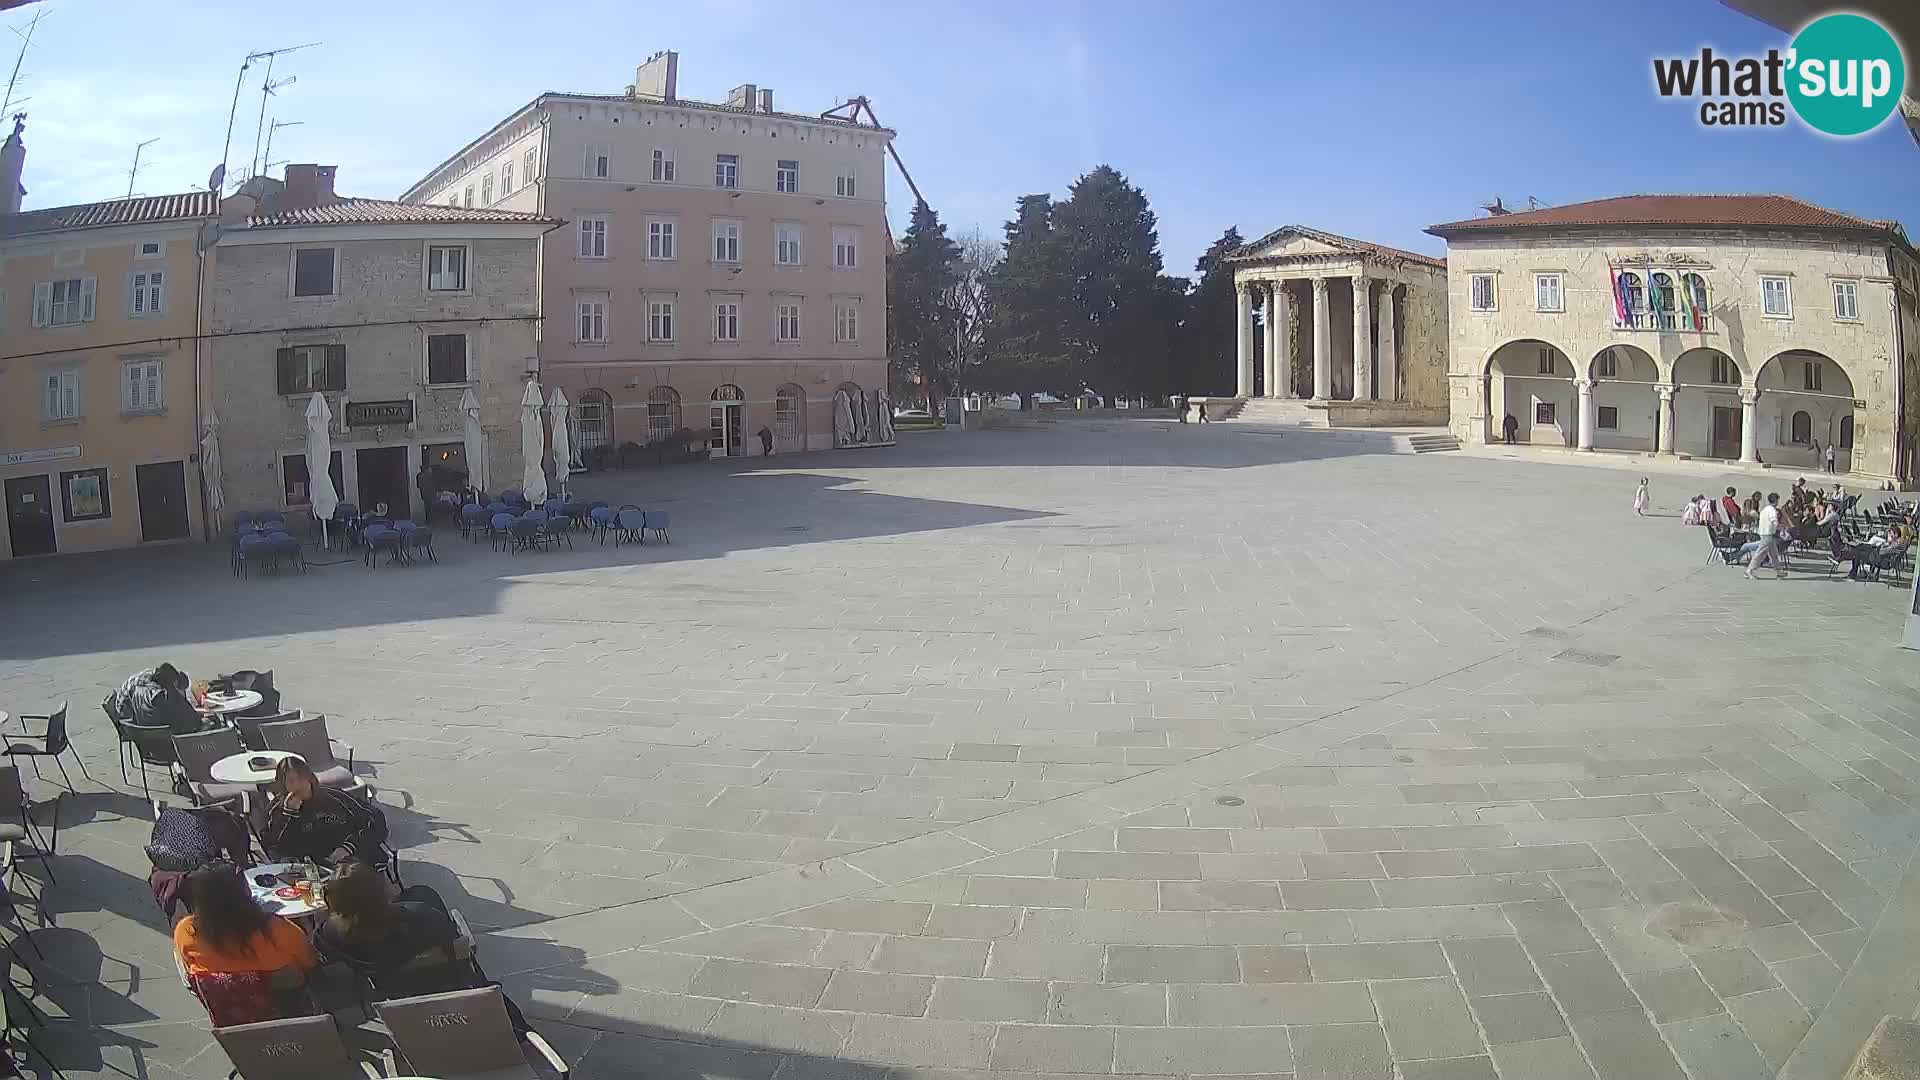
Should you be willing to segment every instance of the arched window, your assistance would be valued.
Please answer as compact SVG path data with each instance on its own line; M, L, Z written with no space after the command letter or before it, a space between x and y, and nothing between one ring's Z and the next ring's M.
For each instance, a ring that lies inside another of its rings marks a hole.
M1790 425L1790 442L1795 445L1806 445L1810 443L1812 438L1812 419L1809 412L1802 410L1794 413L1791 418Z
M1628 271L1620 274L1618 279L1622 303L1625 309L1627 324L1631 326L1636 324L1645 308L1645 299L1641 281L1638 274Z
M1701 329L1705 327L1709 308L1707 288L1703 277L1696 273L1686 273L1681 276L1684 301L1681 305L1687 327L1691 329Z
M1849 414L1841 419L1839 427L1838 444L1839 449L1852 450L1854 443L1854 418Z
M735 402L744 400L744 394L740 388L732 384L725 384L712 391L711 400Z
M613 411L611 397L603 389L592 388L582 391L574 409L576 450L583 460L592 450L612 443L612 425Z
M1658 328L1672 328L1675 303L1675 294L1672 279L1666 272L1655 272L1649 275L1648 296L1649 308L1655 324Z
M682 427L680 397L675 389L667 386L656 386L648 394L648 433L650 442L658 442L669 438Z
M797 385L789 383L782 386L776 391L774 434L784 448L798 449L805 438L805 421L804 417L805 391Z

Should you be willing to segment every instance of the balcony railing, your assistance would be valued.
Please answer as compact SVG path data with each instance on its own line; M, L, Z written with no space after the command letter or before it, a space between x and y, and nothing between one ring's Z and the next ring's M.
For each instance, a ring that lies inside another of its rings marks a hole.
M1621 330L1665 332L1710 332L1713 328L1710 313L1702 311L1696 321L1692 310L1654 310L1638 309L1624 320L1616 313L1613 320L1614 329Z

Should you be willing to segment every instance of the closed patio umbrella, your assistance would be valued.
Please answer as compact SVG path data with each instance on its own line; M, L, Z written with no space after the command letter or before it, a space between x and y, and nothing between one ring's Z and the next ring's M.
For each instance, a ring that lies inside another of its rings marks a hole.
M314 391L305 413L306 425L305 454L307 463L310 509L315 518L322 524L323 542L331 540L327 535L328 525L339 500L331 479L330 466L332 453L330 429L332 414L322 394Z
M464 391L460 404L463 420L463 449L468 471L469 485L478 492L486 492L489 486L486 434L481 426L480 413L480 404L473 390L470 386Z
M221 454L219 438L219 421L216 413L209 411L202 440L202 469L205 482L205 508L214 521L214 528L219 529L219 515L224 506L224 497Z
M556 481L560 487L560 494L564 496L571 465L570 408L563 391L558 387L551 394L548 411L551 430L551 451L555 466Z
M541 416L542 402L539 383L529 379L523 394L520 422L523 463L523 493L527 503L538 508L547 498L546 482L542 464L545 448L545 434Z

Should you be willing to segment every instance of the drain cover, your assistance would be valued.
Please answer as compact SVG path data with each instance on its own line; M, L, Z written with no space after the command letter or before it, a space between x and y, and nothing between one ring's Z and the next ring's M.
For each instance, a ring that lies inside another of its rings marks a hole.
M1222 806L1235 807L1244 805L1244 799L1231 795L1220 795L1215 798L1215 803Z

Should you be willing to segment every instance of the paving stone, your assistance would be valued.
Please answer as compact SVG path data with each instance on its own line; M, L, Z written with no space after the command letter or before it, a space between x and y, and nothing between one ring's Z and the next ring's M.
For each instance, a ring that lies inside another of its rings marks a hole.
M763 1049L831 1056L841 1054L854 1022L854 1017L825 1014L805 1009L783 1008L740 1002L725 1002L704 1029L705 1035Z
M928 1001L934 987L934 980L930 977L844 970L834 972L818 1002L820 1008L855 1012L882 1013L906 1016L920 1016L926 1012Z
M1594 1080L1594 1072L1583 1053L1572 1037L1490 1047L1490 1052L1502 1080Z
M1008 936L1013 933L1020 916L1020 909L1008 906L979 906L942 904L934 907L924 929L927 936L954 938L992 938Z
M1051 1003L1046 1017L1051 1023L1131 1026L1164 1026L1168 1020L1166 988L1157 985L1054 982L1051 986Z
M1117 830L1116 848L1120 851L1157 852L1228 852L1232 850L1229 831L1222 829L1167 828L1122 828ZM1134 875L1104 874L1099 876L1125 877Z
M1707 1016L1725 1011L1723 1004L1691 966L1628 975L1628 981L1656 1022L1661 1024Z
M1159 884L1159 906L1165 910L1198 911L1223 910L1276 910L1282 907L1280 891L1276 885L1251 882L1229 881L1170 882Z
M1629 1008L1639 1009L1639 1002L1603 953L1594 951L1534 957L1541 974L1563 1011L1571 1018L1575 1018Z
M1290 1024L1294 1025L1359 1022L1371 1022L1377 1019L1374 1002L1365 983L1275 983L1252 985L1204 985L1174 986L1169 989L1170 1022L1177 1026Z
M1392 828L1338 828L1320 830L1327 852L1374 852L1400 849L1401 845Z
M1115 1032L1113 1028L1093 1027L1066 1027L1014 1024L999 1024L993 1044L990 1067L996 1071L1025 1069L1055 1072L1099 1073L1108 1071L1113 1067L1115 1051Z
M1668 936L1654 932L1649 925L1651 914L1637 906L1582 910L1581 914L1610 960L1623 972L1633 973L1667 970L1689 964L1688 955Z
M984 941L922 937L888 937L881 944L869 966L877 971L913 974L963 976L978 976L983 975L990 943Z
M956 1021L861 1015L856 1019L843 1053L852 1059L883 1064L956 1068L987 1068L994 1028L991 1024Z
M1045 1021L1048 1017L1048 983L1036 980L978 979L943 977L935 979L931 998L926 1006L925 1015L930 1018L991 1021L1008 1020Z
M1491 937L1446 941L1441 943L1465 992L1472 996L1511 994L1544 989L1532 963L1516 938Z
M1470 873L1466 851L1398 851L1378 853L1376 857L1380 860L1389 876L1419 878L1464 875Z
M791 965L768 964L712 958L694 977L688 991L702 996L759 1003L795 1006L811 1006L817 1002L832 972L822 969Z
M1303 853L1299 856L1305 876L1314 879L1372 879L1386 876L1378 855L1371 852L1328 852L1324 853Z
M1726 1007L1766 1061L1769 1069L1778 1070L1801 1042L1811 1025L1812 1019L1807 1011L1786 989L1777 988L1727 998Z
M1190 1028L1122 1028L1117 1031L1114 1071L1168 1074L1183 1070L1198 1074L1271 1072L1277 1069L1291 1072L1294 1061L1286 1027L1198 1027Z
M1577 912L1562 899L1504 904L1502 910L1512 925L1515 932L1529 952L1537 956L1546 956L1597 949L1598 943L1586 928Z
M1816 891L1782 895L1775 898L1775 902L1807 935L1816 936L1856 929L1857 925L1854 920L1839 909L1825 894Z
M1238 949L1243 981L1250 983L1279 982L1303 982L1314 981L1314 975L1309 965L1307 949L1289 946L1245 946Z
M1043 878L987 876L971 876L966 879L965 900L973 904L1079 908L1085 906L1087 887L1084 881L1062 880Z
M1725 1013L1662 1025L1660 1030L1690 1076L1697 1080L1736 1080L1770 1075L1772 1070L1739 1027Z
M1691 958L1701 976L1716 994L1724 998L1771 988L1778 985L1766 966L1751 950L1743 948L1728 948L1696 953Z
M998 979L1057 979L1096 982L1101 979L1105 962L1105 948L1099 945L1016 942L1004 940L993 943L986 969L986 977Z
M1315 945L1307 950L1315 981L1335 981L1413 978L1450 975L1449 964L1439 945L1433 942L1400 942L1342 945Z
M1817 953L1811 956L1795 958L1771 965L1772 972L1782 985L1792 993L1802 1006L1815 1012L1823 1008L1838 987L1842 974L1842 970L1823 954Z
M1304 881L1280 883L1280 889L1285 908L1296 910L1344 910L1374 908L1380 906L1372 883L1364 881Z
M1300 1026L1289 1029L1294 1057L1295 1077L1299 1080L1394 1080L1394 1066L1381 1025L1373 1023Z
M1497 1080L1493 1061L1487 1056L1470 1057L1398 1063L1401 1080Z
M1565 844L1510 848L1489 848L1466 851L1465 855L1472 872L1476 874L1500 874L1571 869L1603 865L1601 860L1590 844Z
M1522 993L1470 998L1472 1009L1479 1019L1489 1045L1531 1041L1566 1036L1569 1031L1558 1008L1546 993Z
M1371 911L1359 910L1347 912L1356 940L1367 941L1421 940L1496 936L1511 933L1512 928L1499 907L1490 905L1410 908Z
M1668 1047L1642 1010L1636 1007L1630 1009L1584 1015L1570 1015L1569 1021L1599 1080L1684 1080L1685 1074Z
M1060 851L1057 857L1055 872L1058 877L1072 879L1097 878L1136 879L1162 881L1179 880L1198 880L1201 876L1198 857L1191 853L1145 852Z
M1218 946L1155 946L1113 945L1107 949L1106 980L1114 982L1213 983L1239 982L1241 978L1238 954L1234 948Z
M1395 1060L1467 1056L1486 1052L1457 985L1449 978L1395 980L1369 984Z

